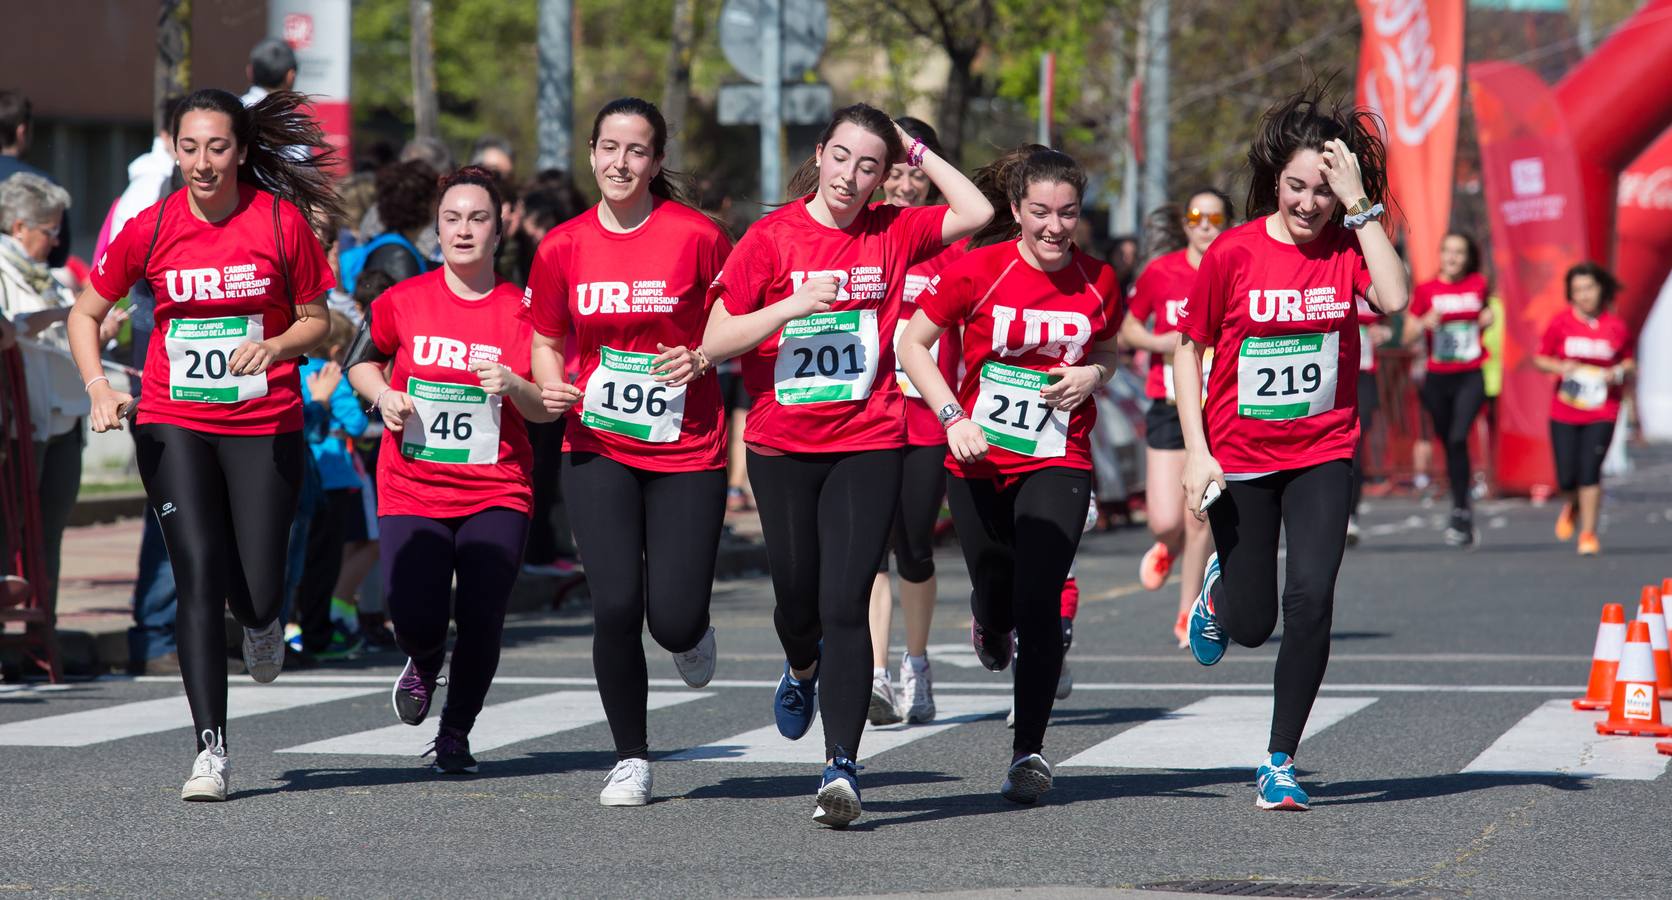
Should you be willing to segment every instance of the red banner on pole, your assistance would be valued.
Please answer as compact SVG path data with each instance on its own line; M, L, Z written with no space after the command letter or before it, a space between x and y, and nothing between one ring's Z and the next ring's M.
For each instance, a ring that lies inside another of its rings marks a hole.
M1449 223L1458 124L1465 0L1357 0L1362 20L1362 40L1357 83L1358 104L1377 111L1386 122L1389 186L1405 228L1407 254L1417 284L1433 279L1438 271L1438 247Z
M1529 493L1554 486L1553 463L1549 448L1548 417L1552 380L1533 366L1533 358L1547 324L1566 306L1564 275L1567 269L1585 258L1585 215L1579 166L1569 131L1552 92L1534 72L1510 62L1473 63L1468 69L1490 219L1497 289L1504 302L1503 387L1498 403L1500 434L1495 471L1500 488L1513 493Z

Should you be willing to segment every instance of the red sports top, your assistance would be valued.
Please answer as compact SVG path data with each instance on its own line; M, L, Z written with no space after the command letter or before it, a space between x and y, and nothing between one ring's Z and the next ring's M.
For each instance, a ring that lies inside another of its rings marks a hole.
M903 288L902 304L895 335L897 382L905 397L906 439L907 446L942 446L948 442L938 417L898 366L897 350L899 337L918 308L917 299L932 278L968 253L967 238L946 247L940 254L909 269ZM961 335L957 329L948 329L932 349L947 385L957 385L962 347Z
M187 196L178 190L134 217L110 244L92 272L92 285L101 296L114 304L143 278L156 294L155 327L149 343L137 424L168 424L209 433L263 435L300 430L303 420L296 358L275 362L262 375L230 376L227 359L244 340L273 338L287 330L295 319L294 306L319 300L336 284L321 245L297 207L249 184L239 183L239 202L230 216L214 224L192 214Z
M447 285L444 267L401 281L379 296L371 306L371 337L378 349L393 358L390 387L410 394L419 408L400 433L385 431L378 459L378 514L446 518L469 515L495 506L530 513L532 455L524 421L509 399L486 395L470 365L478 359L502 363L524 379L530 379L531 328L522 315L523 299L515 284L501 280L487 297L475 300L462 299ZM498 440L492 440L497 417Z
M1358 432L1357 389L1360 348L1355 295L1369 292L1369 274L1355 233L1336 226L1304 245L1285 244L1267 234L1265 216L1222 233L1205 253L1194 288L1181 312L1180 328L1195 342L1215 349L1203 419L1210 448L1226 475L1255 475L1353 457Z
M1179 311L1195 282L1197 270L1189 264L1188 250L1179 250L1159 257L1150 262L1137 279L1129 300L1129 313L1140 322L1148 322L1153 315L1152 333L1161 336L1178 331ZM1166 372L1171 362L1171 354L1150 353L1150 370L1146 384L1146 396L1157 399L1167 399Z
M705 216L680 203L658 199L648 219L630 234L611 232L601 224L596 208L555 228L540 244L527 287L528 311L534 330L554 340L574 336L577 373L573 383L587 395L571 409L563 443L566 451L598 453L635 468L667 472L711 470L724 467L725 431L717 376L712 373L677 390L658 384L648 373L649 364L659 352L656 345L700 347L710 308L708 290L731 248L729 238ZM602 364L605 377L593 381Z
M904 399L896 380L893 341L905 275L912 266L929 259L943 250L942 225L947 206L902 208L880 203L865 208L845 230L826 226L813 219L803 197L758 220L740 241L710 291L734 315L745 315L789 297L809 277L834 275L840 282L833 310L793 322L742 356L744 383L754 402L748 413L745 440L756 450L815 453L850 452L901 447L905 442Z
M1037 394L1050 380L1042 374L1059 367L1080 365L1098 343L1116 335L1122 316L1119 285L1112 267L1075 249L1069 266L1050 274L1035 268L1022 257L1016 240L972 251L928 284L918 304L932 322L950 331L962 327L965 373L958 395L960 403L988 436L989 450L984 459L965 465L948 453L947 467L955 476L984 479L1055 466L1091 470L1090 433L1096 419L1096 403L1090 399L1071 412L1049 409Z
M1441 312L1441 324L1438 330L1426 332L1428 350L1427 371L1438 373L1456 373L1480 369L1487 355L1481 340L1482 329L1479 320L1487 305L1488 287L1483 275L1477 273L1466 276L1453 284L1436 279L1417 286L1413 291L1408 314L1419 319L1437 307Z
M1607 370L1635 356L1635 342L1622 319L1610 312L1602 312L1595 321L1585 321L1571 307L1558 313L1547 328L1540 343L1539 354L1561 360L1575 359L1584 365L1572 375L1559 377L1549 410L1552 421L1579 425L1616 420L1624 387L1610 380Z
M1374 374L1377 370L1376 343L1370 339L1369 326L1382 324L1385 317L1374 309L1363 296L1355 297L1358 314L1358 324L1360 344L1359 371L1366 374Z

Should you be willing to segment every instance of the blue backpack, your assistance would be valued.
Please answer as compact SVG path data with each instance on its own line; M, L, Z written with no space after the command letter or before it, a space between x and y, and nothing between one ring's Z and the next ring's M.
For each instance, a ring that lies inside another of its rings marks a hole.
M385 232L367 243L342 251L339 255L339 272L341 285L344 291L352 294L359 276L363 272L370 257L378 248L391 244L398 244L408 250L418 261L421 269L428 269L428 264L414 245L401 234L393 232Z

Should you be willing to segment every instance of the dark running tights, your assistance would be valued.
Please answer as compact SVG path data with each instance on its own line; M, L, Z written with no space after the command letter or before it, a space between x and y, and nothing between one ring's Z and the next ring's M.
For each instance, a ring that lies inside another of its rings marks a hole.
M450 619L458 624L440 724L469 733L483 704L499 662L502 632L509 597L519 571L529 523L529 514L505 508L490 508L468 516L442 519L413 516L380 516L381 569L386 605L399 648L424 671L439 671L444 659ZM457 603L452 595L456 576Z
M288 539L301 491L305 445L300 431L274 435L225 435L206 433L166 424L138 425L135 434L136 458L151 510L161 527L175 577L178 599L175 633L183 682L193 719L198 751L218 737L224 744L227 715L227 657L224 619L227 609L244 628L264 628L278 617L283 600Z
M1435 437L1443 442L1453 508L1468 511L1471 507L1472 474L1469 453L1469 438L1476 419L1486 400L1483 376L1479 370L1457 373L1428 373L1420 395L1433 423Z
M649 759L647 724L648 676L642 636L647 621L652 639L669 652L689 651L698 644L707 630L717 548L723 523L726 488L726 471L654 472L630 467L597 453L568 453L562 459L562 493L569 500L572 525L590 590L594 614L593 667L619 759Z
M856 760L868 709L872 674L870 630L868 616L870 590L890 534L901 478L901 450L891 449L838 454L799 454L767 455L748 451L748 468L765 539L776 602L773 621L790 665L802 671L819 663L818 685L827 759L841 754Z
M1222 573L1213 597L1215 611L1228 637L1244 647L1258 647L1272 636L1280 607L1284 626L1274 677L1274 711L1268 751L1294 755L1328 664L1335 584L1343 556L1353 476L1351 461L1338 460L1246 481L1228 481L1226 495L1208 510ZM1279 605L1277 561L1280 533L1287 539L1287 559L1283 589Z
M1017 755L1041 752L1064 655L1060 595L1080 542L1091 489L1091 472L1053 466L1001 479L948 478L948 499L974 589L971 600L972 613L985 631L998 635L1015 629L1017 637L1014 692L1016 718L1012 749Z

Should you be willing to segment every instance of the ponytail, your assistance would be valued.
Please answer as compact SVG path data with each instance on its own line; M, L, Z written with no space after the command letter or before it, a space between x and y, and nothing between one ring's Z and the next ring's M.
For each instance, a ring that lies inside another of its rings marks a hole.
M187 96L173 111L168 132L177 136L184 115L193 111L213 111L229 116L236 144L245 151L245 160L238 170L238 180L256 186L295 205L311 224L326 221L342 221L341 201L326 170L339 161L334 149L327 143L319 123L304 110L307 96L293 91L272 91L254 106L246 108L236 96L219 89L201 89Z

